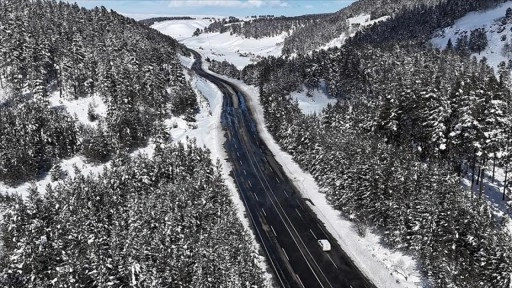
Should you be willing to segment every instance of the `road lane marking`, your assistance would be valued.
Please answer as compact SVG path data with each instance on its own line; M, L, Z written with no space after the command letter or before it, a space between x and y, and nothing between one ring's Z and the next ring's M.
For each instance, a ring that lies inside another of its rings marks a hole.
M277 177L274 179L276 179L278 183L280 183L279 179Z
M302 244L305 250L315 265L319 270L324 279L328 279L327 278L316 261L300 236L297 231L295 227L291 221L288 217L278 200L267 179L263 176L264 174L255 157L246 151L249 157L249 162L253 167L257 177L263 186L264 190L270 197L271 203L276 209L278 215L284 223L286 228L299 250L299 251L304 258L308 266L311 270L316 279L322 288L324 287L318 276L301 249L294 234L291 232L289 224L296 234L298 239ZM278 206L284 214L284 216L288 221L287 223L279 211ZM272 200L272 196L276 199L278 205ZM257 172L258 169L263 179L262 180ZM334 287L328 282L327 282L331 288ZM265 183L267 184L268 190L265 186Z
M287 260L289 261L289 258L287 254L284 249L285 248L281 248Z
M273 233L276 237L277 235L273 227L274 226L270 226L272 231L273 231Z
M238 154L236 155L240 157L240 155L238 151L236 153Z
M302 208L301 204L297 198L296 201L301 208Z
M288 197L289 197L288 193L284 190L285 191L283 191L287 198Z
M272 204L275 207L279 217L282 221L293 240L295 244L298 248L306 263L322 288L324 286L322 282L308 260L304 253L305 252L311 257L312 263L318 268L320 273L324 279L328 279L325 275L307 247L291 221L286 214L284 210L279 202L277 197L275 193L272 189L270 184L268 183L268 179L264 176L265 174L259 164L254 155L247 151L246 147L242 147L249 158L249 163L253 168L256 176L263 186L265 193L267 193ZM298 243L298 240L301 244L305 251L302 250ZM270 226L273 231L275 236L277 236L272 226ZM327 282L331 288L334 287L328 282ZM279 209L285 214L283 216L279 210ZM295 236L291 231L295 231ZM279 181L276 176L276 180ZM275 201L272 199L273 197ZM284 218L286 218L286 222Z
M257 201L258 200L259 200L256 194L254 192L253 194Z
M325 233L324 229L317 223L317 227L323 232Z
M266 214L264 209L263 208L261 209L265 217L268 215Z
M310 230L311 234L313 235L315 239L318 239L316 235L315 235L311 229Z
M241 160L239 161L241 165L243 165Z
M270 255L267 246L263 240L263 236L261 234L260 229L258 229L253 214L249 212L249 214L251 221L256 228L255 231L256 229L257 234L260 239L267 254L268 255ZM274 262L270 256L269 258L270 262L274 270L274 271L278 271L276 267ZM279 273L276 273L277 277L282 286L283 287L284 287L284 283ZM247 203L246 195L242 193L242 197L243 201L244 202L246 207L249 207ZM241 187L237 177L234 177L239 191L241 191Z
M243 170L245 175L247 175L245 168L244 170Z
M305 288L305 287L302 282L299 276L298 275L297 273L296 275L297 279L298 279L301 286L301 287Z
M298 215L302 218L302 216L298 210L296 209L295 209Z
M248 179L248 183L251 188L252 188L252 185L250 181Z
M338 267L328 253L327 256L328 256L330 260L336 268L337 270L338 268Z

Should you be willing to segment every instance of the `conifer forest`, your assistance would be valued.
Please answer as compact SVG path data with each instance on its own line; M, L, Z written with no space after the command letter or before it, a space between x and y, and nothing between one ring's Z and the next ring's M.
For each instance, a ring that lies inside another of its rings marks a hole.
M140 22L106 7L87 9L75 3L52 0L0 0L0 287L278 287L272 261L255 225L242 192L236 190L234 170L226 173L230 153L213 152L193 137L178 138L176 118L200 135L200 117L213 117L212 96L191 65L187 66L199 50L205 67L244 93L260 133L266 129L283 152L315 181L323 198L342 218L350 220L362 239L368 231L381 237L380 245L414 258L423 279L417 287L503 288L512 286L511 180L512 176L512 35L512 5L505 0L359 0L340 10L328 13L287 16L272 15L199 19L194 16L147 17ZM223 54L210 48L216 36L242 41L277 41L278 54L244 50L243 44ZM461 31L459 19L505 6L511 6L487 24ZM332 100L319 112L305 113L294 92L311 98L321 92ZM166 23L194 23L192 32L178 40L157 29ZM69 159L79 159L98 173L65 164ZM81 103L85 118L71 112L67 103ZM486 197L491 184L495 190L497 205ZM227 150L228 130L224 128L219 140ZM353 23L363 14L376 23ZM7 193L17 187L28 187L24 193ZM211 110L204 112L205 99L210 100ZM442 37L443 46L435 45L434 37ZM186 46L193 41L202 45L198 48ZM218 97L226 97L226 92L219 88ZM260 104L262 120L255 116Z

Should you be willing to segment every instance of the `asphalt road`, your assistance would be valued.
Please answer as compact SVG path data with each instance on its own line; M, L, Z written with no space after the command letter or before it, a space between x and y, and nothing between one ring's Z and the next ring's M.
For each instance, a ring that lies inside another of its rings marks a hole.
M202 68L199 54L193 52L197 59L192 68L198 75L207 79L217 86L224 95L222 117L222 123L227 139L225 147L233 167L232 175L237 185L256 236L272 270L275 286L282 287L353 287L375 287L358 269L340 247L311 210L306 201L313 202L303 198L285 174L281 166L258 134L255 122L245 102L245 96L234 84L205 72ZM332 246L331 251L323 251L318 243L318 239L328 239Z

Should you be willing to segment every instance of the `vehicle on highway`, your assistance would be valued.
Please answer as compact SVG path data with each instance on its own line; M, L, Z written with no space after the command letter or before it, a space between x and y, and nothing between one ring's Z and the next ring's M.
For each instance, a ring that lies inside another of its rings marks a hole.
M318 240L319 245L321 246L323 251L330 251L331 249L331 245L329 241L325 239L322 239Z

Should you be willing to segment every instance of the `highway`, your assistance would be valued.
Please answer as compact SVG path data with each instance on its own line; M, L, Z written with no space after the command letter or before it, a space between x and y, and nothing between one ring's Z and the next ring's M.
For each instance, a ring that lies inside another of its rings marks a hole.
M221 121L226 134L225 148L233 168L232 174L247 211L253 230L270 267L275 287L322 287L326 288L341 287L353 288L360 287L375 287L356 267L312 211L304 199L284 172L282 167L259 136L255 122L245 102L246 96L232 83L205 72L201 67L201 59L199 54L193 50L196 60L191 68L196 74L210 81L218 87L224 95ZM318 239L328 239L332 246L331 251L323 251L318 243Z

